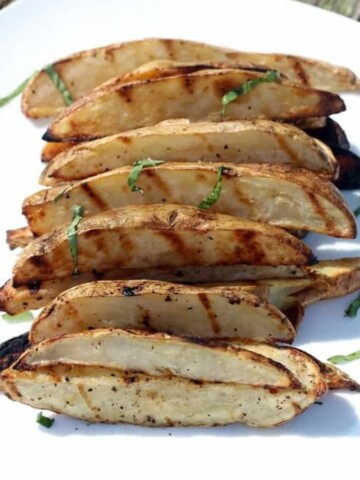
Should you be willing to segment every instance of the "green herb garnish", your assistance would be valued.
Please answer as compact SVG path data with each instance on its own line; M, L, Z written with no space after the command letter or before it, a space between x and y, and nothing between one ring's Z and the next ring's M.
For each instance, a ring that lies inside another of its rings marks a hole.
M77 236L78 226L81 220L83 219L84 207L80 205L73 205L72 208L73 216L72 221L69 226L67 231L67 235L69 244L70 252L74 263L74 267L72 275L76 277L79 273L78 268L78 241Z
M360 215L360 206L358 206L353 212L356 218L357 217Z
M360 307L360 294L349 306L345 312L345 316L348 317L356 317L359 309Z
M43 415L41 411L37 416L37 423L47 428L51 428L55 421L55 419L54 418L50 418Z
M221 102L222 106L221 115L224 116L225 114L226 106L230 103L237 99L237 98L250 92L257 86L262 83L269 83L277 81L280 77L279 72L275 70L271 70L266 73L264 77L261 77L249 80L239 87L229 91L222 97Z
M150 158L139 160L134 162L133 167L129 175L128 180L128 185L131 191L136 192L143 194L143 189L137 186L136 187L136 182L143 168L152 167L165 163L165 161L159 160L154 160Z
M73 102L74 101L72 97L70 92L66 86L58 73L52 64L48 65L44 69L49 76L55 86L60 93L66 106L70 106Z
M21 93L22 93L26 86L29 82L38 72L36 70L36 72L24 81L12 92L8 95L2 98L0 98L0 107L4 106L6 104Z
M360 359L360 350L355 352L354 352L347 355L338 355L328 358L328 361L334 364L344 363L359 359Z
M211 207L219 198L222 190L222 175L226 167L222 166L220 166L219 168L218 166L218 171L216 184L214 186L212 191L206 199L200 202L200 203L197 208L203 209L207 209Z
M11 315L6 313L4 314L2 314L2 319L6 321L19 322L31 321L35 318L34 317L31 311L26 311L28 312L23 312L19 314L15 315Z
M55 203L56 203L61 199L68 189L70 187L65 187L61 192L56 195L53 201Z

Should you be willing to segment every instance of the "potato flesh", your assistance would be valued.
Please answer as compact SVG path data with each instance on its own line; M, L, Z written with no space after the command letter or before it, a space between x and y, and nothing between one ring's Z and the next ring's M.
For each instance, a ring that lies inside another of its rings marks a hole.
M323 180L304 170L294 170L287 166L263 165L231 165L222 174L222 191L217 201L211 206L210 211L241 217L290 229L301 229L335 236L353 238L356 234L355 220L336 188L329 182ZM142 171L136 183L145 193L132 192L127 183L133 167L123 167L74 184L55 202L55 198L64 191L64 186L38 192L24 200L23 209L32 232L37 235L41 235L52 230L59 225L72 221L72 205L77 204L85 206L85 215L93 215L100 212L129 205L139 205L166 202L182 205L199 205L212 191L217 180L218 170L223 164L169 163L157 167L147 168Z
M79 365L98 366L130 372L139 372L155 376L174 375L195 380L231 383L239 383L260 386L264 384L277 387L295 386L296 382L290 373L286 369L262 356L245 350L219 345L207 345L198 340L190 341L160 333L154 334L116 329L97 329L92 331L66 335L58 338L47 340L27 350L19 359L20 368L32 368L36 366L46 366L58 363L73 365Z
M118 371L94 367L70 367L61 365L54 368L38 369L27 371L8 370L3 373L2 380L5 391L10 398L29 405L36 408L50 410L92 422L119 423L129 423L148 426L202 426L223 425L240 422L253 427L270 427L279 425L290 420L312 404L316 398L302 389L257 387L232 383L197 382L179 377L156 377L137 374L130 376Z
M91 142L85 142L56 157L45 169L40 180L45 185L74 180L79 180L127 165L132 165L134 161L148 157L167 161L251 163L287 164L335 176L337 166L331 151L322 143L310 137L295 127L264 120L235 122L182 124L166 125L161 124L151 127L127 132Z
M239 345L240 347L267 357L285 366L295 377L308 392L316 396L320 396L326 393L327 389L327 384L323 376L317 363L310 356L298 349L290 347L274 347L264 344L242 344L240 341Z
M101 90L91 94L67 109L51 124L43 138L48 141L81 141L99 138L128 130L152 125L168 119L187 118L192 122L252 119L296 120L309 117L329 115L344 110L344 104L337 95L326 92L307 89L281 81L273 83L262 83L249 93L240 97L227 106L225 118L221 114L221 100L224 94L249 80L264 76L260 73L236 70L210 70L197 72L191 74L132 83Z
M30 336L32 343L67 333L74 333L96 328L150 329L155 331L178 335L184 335L211 338L247 338L259 341L291 341L294 336L294 329L288 319L274 307L242 287L218 287L208 288L190 287L149 281L109 282L104 281L85 285L64 293L43 311L32 326Z

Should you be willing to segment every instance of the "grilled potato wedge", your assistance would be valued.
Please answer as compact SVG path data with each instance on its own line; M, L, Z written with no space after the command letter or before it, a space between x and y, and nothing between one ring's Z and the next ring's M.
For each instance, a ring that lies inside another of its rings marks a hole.
M68 289L86 282L102 279L116 280L123 279L140 279L145 278L150 279L193 284L207 284L210 280L214 282L233 282L246 281L250 292L261 296L262 289L267 287L250 285L248 281L267 278L283 278L292 279L301 278L306 275L306 271L303 267L291 266L277 266L273 267L245 265L212 265L208 266L192 266L179 269L169 268L129 269L115 269L105 272L94 271L73 276L44 281L35 280L23 286L15 288L9 280L0 290L0 309L12 315L32 309L37 309L44 306L62 292Z
M324 299L335 298L346 295L360 289L360 257L356 257L352 258L345 258L323 261L318 264L311 267L311 270L324 280L326 283L328 288Z
M318 397L302 388L276 388L229 383L214 383L176 377L158 377L139 374L131 374L106 368L63 365L55 365L26 371L9 369L2 373L1 382L6 394L12 399L36 408L50 410L92 422L116 423L120 422L151 426L202 426L223 425L240 422L253 427L270 427L279 425L290 420L310 406Z
M298 311L299 303L305 306L320 300L332 298L354 292L360 288L360 279L358 274L359 257L345 259L322 261L315 265L304 269L296 267L260 267L231 265L189 267L173 270L161 269L133 270L135 269L112 270L99 275L95 272L72 277L63 278L46 281L36 281L26 286L15 288L8 281L0 290L0 309L12 314L16 314L31 309L37 309L44 306L64 291L78 285L100 279L118 280L123 279L140 279L144 277L149 279L199 284L217 283L240 286L244 290L268 301L286 314L296 329L302 314ZM326 267L322 268L323 263Z
M48 366L58 363L74 365L100 366L134 373L135 372L158 376L178 376L195 380L230 383L239 383L259 386L266 385L277 387L290 387L296 388L301 385L292 374L280 364L260 355L241 348L196 338L188 339L160 333L152 333L119 329L98 329L91 331L69 334L46 340L25 351L12 368L24 370L40 366Z
M31 343L37 343L45 339L68 333L77 333L88 329L103 328L146 329L177 335L195 336L209 338L246 338L259 341L267 341L271 343L278 341L289 342L293 340L295 331L290 321L275 307L264 300L269 290L266 286L257 288L261 298L249 292L249 288L239 286L207 287L186 286L156 281L101 281L81 285L63 293L47 306L33 324L30 333ZM256 285L252 290L256 293Z
M192 124L183 122L163 123L154 126L123 133L90 142L85 142L66 150L47 165L40 178L40 183L49 186L65 182L83 179L121 167L132 164L137 160L148 157L167 161L206 162L273 164L288 164L295 167L308 169L333 179L337 174L337 163L330 149L320 142L310 137L296 127L265 120L213 123L209 122Z
M360 83L353 72L345 68L306 58L280 54L266 54L246 52L239 52L223 48L190 41L153 38L122 43L77 53L54 63L55 68L71 92L72 97L76 100L88 94L99 85L113 78L131 71L143 64L153 60L162 59L180 62L197 62L212 61L246 63L261 65L265 68L272 68L280 71L293 81L302 85L333 91L356 90L360 89ZM65 107L61 96L43 69L33 78L24 91L22 99L22 107L25 114L30 117L36 118L58 114Z
M193 207L167 204L129 206L99 214L81 221L77 232L78 256L78 268L81 273L107 271L117 268L144 269L153 267L174 268L201 265L228 265L283 266L305 266L314 260L309 248L299 240L282 230L272 226L200 210ZM64 226L33 241L21 253L14 267L12 283L16 287L38 281L71 276L75 266L69 246L68 235L68 225Z
M152 125L168 119L187 118L191 121L217 121L264 118L288 121L317 116L324 116L342 111L346 108L340 97L331 93L298 86L283 79L270 83L264 82L247 94L242 96L227 106L225 118L221 113L221 99L226 93L250 80L264 77L263 73L253 71L230 69L207 70L171 77L131 82L126 84L106 87L94 92L66 109L50 126L42 138L47 141L63 141L67 142L91 140L129 130Z
M223 169L222 180L222 191L219 198L211 207L212 211L272 224L286 229L302 229L339 237L352 238L356 237L356 221L337 189L331 183L321 179L305 170L296 170L284 165L232 165ZM220 164L170 163L143 170L136 184L143 189L143 194L132 192L128 185L128 180L133 167L124 167L69 185L65 190L63 186L38 192L25 199L22 210L28 221L31 231L37 236L53 230L57 226L71 221L72 215L71 207L75 204L84 205L86 216L131 204L144 204L166 202L183 205L199 205L211 192L216 183Z

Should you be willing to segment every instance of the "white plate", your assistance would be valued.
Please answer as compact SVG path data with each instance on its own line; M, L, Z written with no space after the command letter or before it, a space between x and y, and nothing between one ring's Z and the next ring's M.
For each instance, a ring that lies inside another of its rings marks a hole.
M321 473L323 478L336 478L358 472L360 394L328 394L322 405L316 405L287 425L271 430L253 430L239 425L212 429L147 429L129 426L89 426L82 422L60 417L49 431L36 424L36 411L0 396L1 474L11 471L15 478L41 479L70 477L147 478L223 478L227 475L244 479L275 475L279 478L295 478ZM246 50L279 51L311 56L345 65L360 73L360 64L357 50L360 43L360 24L321 10L291 1L236 1L184 0L172 1L60 0L19 0L0 13L0 63L1 67L0 96L10 91L36 69L60 57L79 50L131 39L155 36L186 38ZM36 181L41 169L39 158L41 144L40 137L47 122L31 122L20 114L18 99L0 110L0 144L1 166L0 183L1 283L9 277L15 256L7 250L4 238L6 229L20 226L25 223L20 212L23 197L39 188ZM360 349L360 317L353 319L343 318L344 310L356 294L336 301L331 301L309 308L295 344L324 360L333 354L348 353ZM320 259L360 255L360 241L342 241L311 235L308 239ZM355 148L359 148L360 94L344 95L348 110L337 117L346 130ZM28 324L10 324L1 320L0 342L28 329ZM344 366L344 370L360 380L360 361ZM352 209L360 204L360 192L350 192L346 196Z

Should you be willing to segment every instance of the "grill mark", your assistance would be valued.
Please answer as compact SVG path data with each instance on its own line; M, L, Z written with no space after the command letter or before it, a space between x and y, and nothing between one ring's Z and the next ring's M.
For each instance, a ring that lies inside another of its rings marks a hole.
M171 246L171 251L177 254L183 259L187 259L187 258L191 259L192 263L196 265L196 260L194 257L194 252L190 253L188 247L182 239L178 232L176 232L169 230L159 231L156 233L161 237L165 239Z
M78 384L77 387L79 393L83 399L89 410L96 414L97 412L96 408L94 406L91 401L89 396L87 393L85 386L82 384Z
M234 242L235 241L234 255L236 263L239 263L255 265L265 265L269 263L264 260L266 260L266 256L264 252L257 242L252 242L257 235L255 231L233 231Z
M302 65L300 61L295 58L290 57L291 63L292 68L295 74L300 81L301 84L305 86L309 86L309 79L308 75Z
M198 293L198 297L206 312L208 318L211 324L213 332L216 334L220 333L221 329L220 325L217 320L217 316L213 311L208 297L206 293Z
M315 193L311 191L307 190L306 193L312 205L318 216L322 219L324 219L325 227L326 229L330 231L334 229L337 230L337 226L335 222L328 216L326 211L321 205Z
M173 41L170 39L162 39L161 42L167 50L169 60L174 58L174 48L173 50L174 45Z
M296 152L289 145L286 141L284 137L275 132L272 133L275 137L281 149L283 149L292 160L293 164L297 166L302 166L302 164L301 160Z
M99 211L104 211L109 209L109 207L105 201L96 193L94 191L87 182L80 184L80 187L93 202L97 207Z
M148 169L144 169L141 174L142 175L146 176L151 179L154 184L154 188L161 197L161 198L166 197L170 197L172 200L171 191L168 187L167 183L163 180L159 174L157 173L156 168L150 168Z

